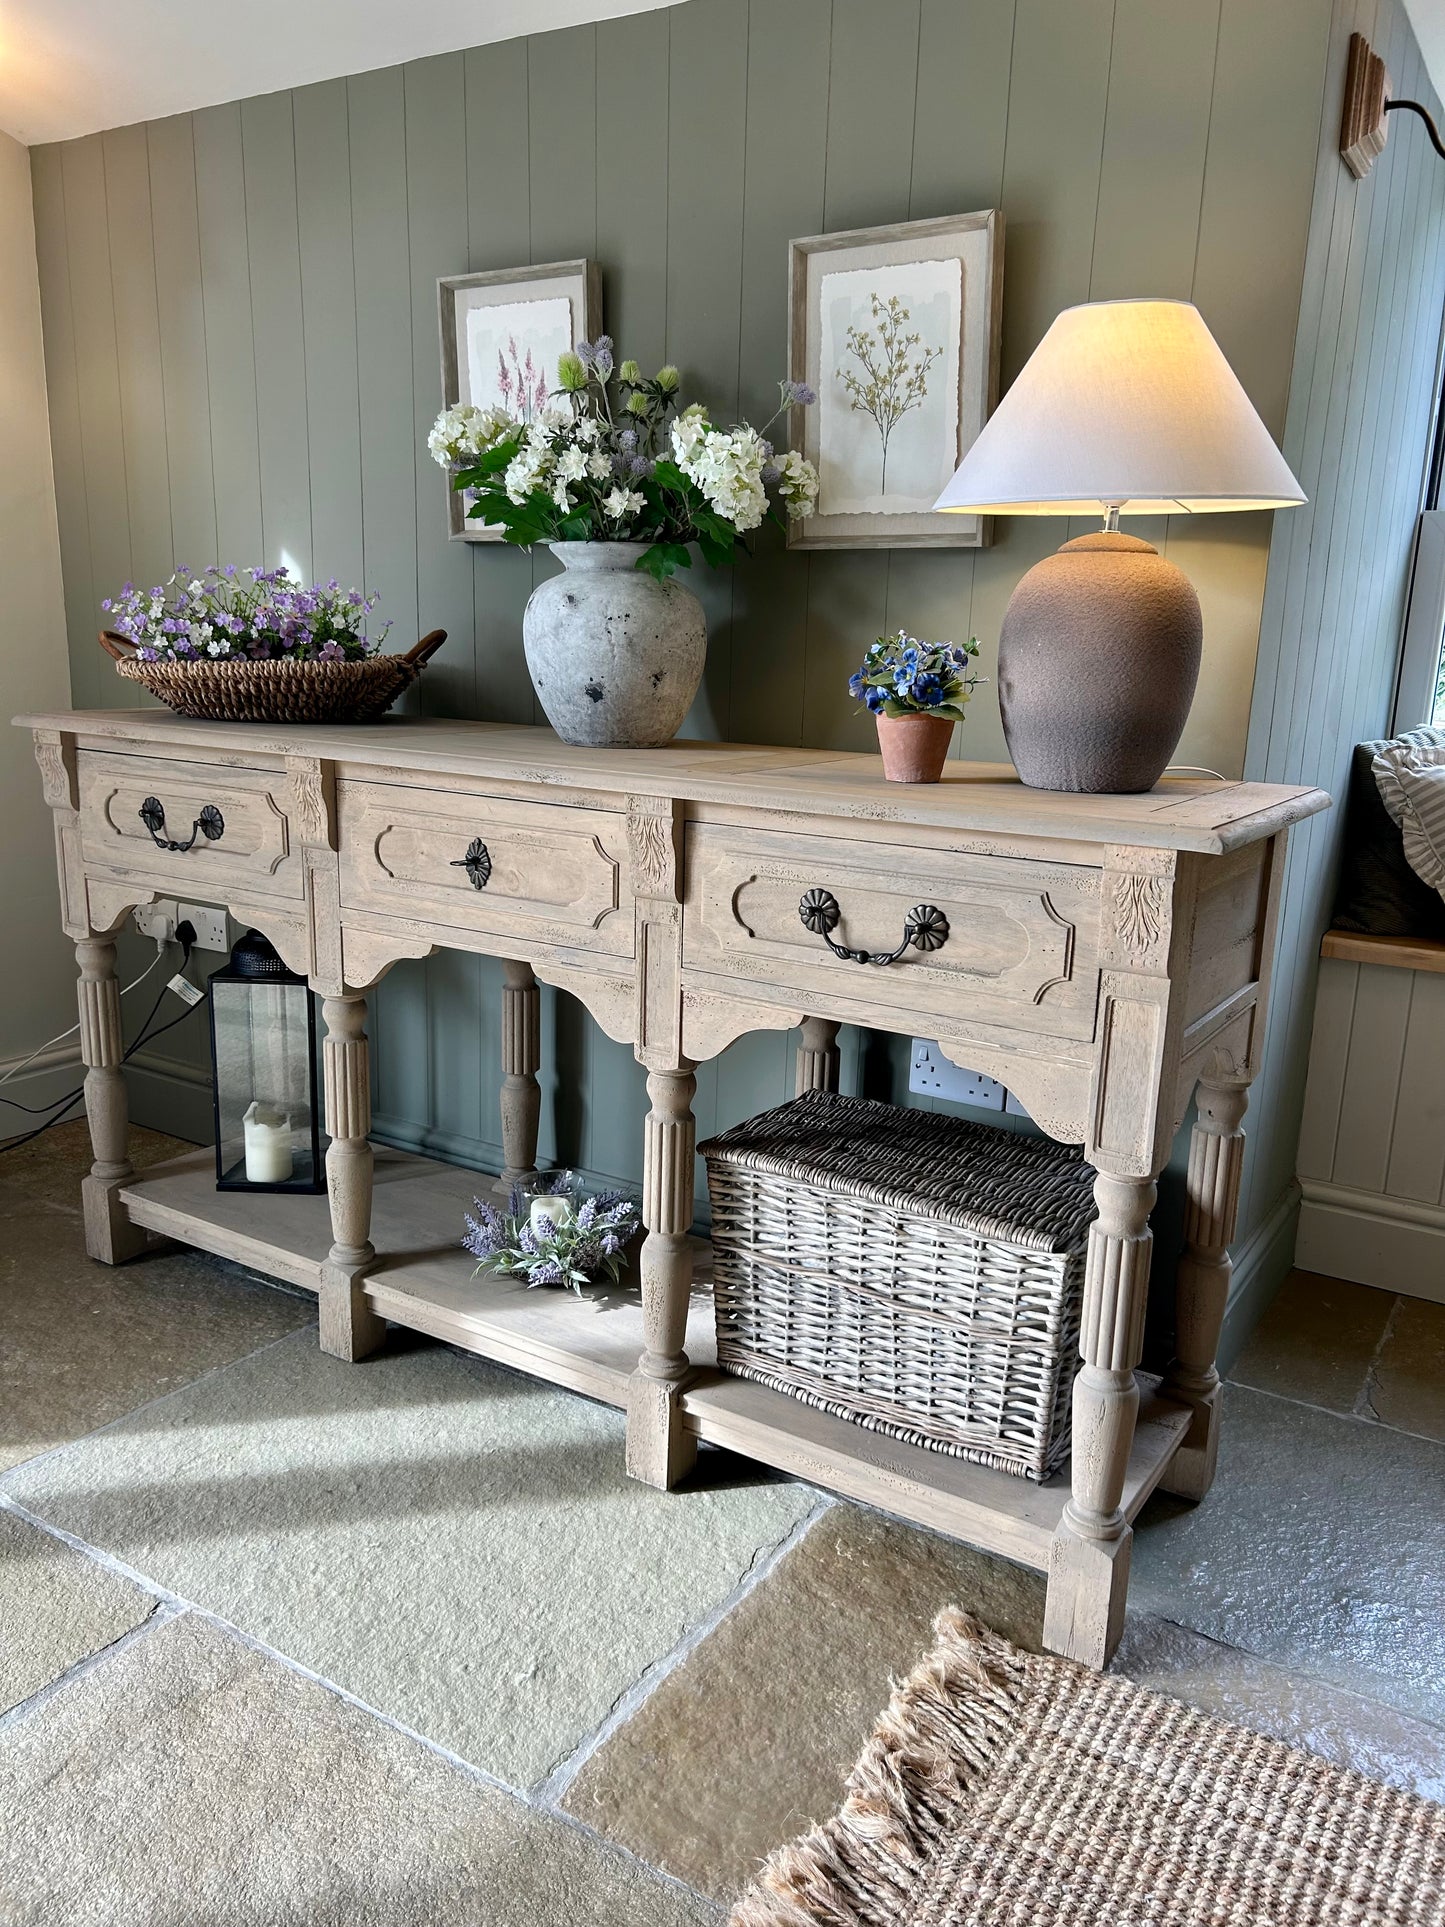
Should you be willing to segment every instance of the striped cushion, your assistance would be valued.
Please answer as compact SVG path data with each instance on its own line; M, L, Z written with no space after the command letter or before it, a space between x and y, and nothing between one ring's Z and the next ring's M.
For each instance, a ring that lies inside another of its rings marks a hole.
M1405 856L1416 874L1445 898L1445 746L1439 744L1436 730L1408 732L1373 758L1372 769L1383 805L1401 829Z

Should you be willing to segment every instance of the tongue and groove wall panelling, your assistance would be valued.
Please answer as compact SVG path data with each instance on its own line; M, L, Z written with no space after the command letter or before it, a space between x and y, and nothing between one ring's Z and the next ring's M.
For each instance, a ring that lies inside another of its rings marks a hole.
M1398 127L1367 180L1356 184L1334 154L1334 129L1327 116L1321 125L1317 179L1284 445L1311 503L1275 519L1245 769L1261 779L1317 782L1342 799L1352 744L1387 728L1415 519L1424 470L1445 277L1445 179L1426 143L1402 141ZM1345 820L1337 808L1294 840L1277 952L1274 1018L1251 1120L1257 1146L1246 1172L1243 1224L1262 1224L1278 1196L1289 1200L1303 1100L1320 932L1328 917ZM1403 11L1393 0L1359 4L1342 0L1333 17L1324 99L1338 100L1350 31L1363 31L1385 57L1397 92L1437 107Z
M193 122L188 114L151 123L147 131L155 284L158 313L162 394L171 530L170 557L200 568L218 559L211 417L209 406Z
M93 636L104 620L98 605L106 591L93 589L72 299L69 277L68 234L64 200L64 147L52 145L33 150L31 158L46 381L59 530L63 592L70 660L72 700L79 706L121 705L122 691Z
M361 404L358 365L356 276L352 221L347 81L331 80L297 90L294 96L295 168L313 570L320 581L335 576L343 588L366 588L363 525Z
M248 100L242 105L242 139L254 354L257 369L265 372L256 389L264 558L269 568L292 564L292 572L308 582L313 576L311 512L304 345L292 96L288 91Z
M464 60L468 249L446 273L511 268L539 258L532 245L529 143L529 41L518 40L467 50ZM521 618L533 581L531 557L500 542L466 545L472 557L474 674L478 715L494 721L529 723L541 720L522 651ZM445 525L447 480L429 460L417 493L424 514Z
M212 560L244 566L264 561L256 371L240 107L235 104L201 110L192 116L203 317L209 397L217 554Z
M787 373L787 259L790 239L822 232L829 84L828 61L797 59L798 47L827 48L832 0L778 0L778 4L752 8L748 22L746 128L740 288L739 413L760 427L777 408L778 383ZM728 702L731 737L746 742L802 743L806 654L792 639L806 635L811 555L787 552L783 532L767 522L752 539L752 556L734 570ZM782 447L789 429L786 417L773 430Z
M916 219L1003 206L1003 183L1017 10L1011 0L925 0L920 13L917 58L917 104L912 133L907 216ZM981 673L993 679L1000 600L975 611L974 598L985 551L943 548L895 551L888 559L884 628L955 641L977 632L984 648ZM1007 757L990 683L977 692L967 724L955 732L952 754L960 759L993 760ZM1008 299L1010 242L1006 223L1003 288ZM997 523L996 535L1012 540L1003 523Z
M130 569L146 587L166 581L176 557L171 521L156 270L146 128L138 125L105 132L101 137L108 232L126 235L125 245L111 246L109 263L114 314L124 484L130 540ZM211 559L182 552L179 558L194 568Z
M834 0L828 74L828 110L822 232L842 230L898 220L908 207L919 56L920 0L901 0L883 9L866 0ZM886 550L817 550L809 554L803 740L812 745L861 750L877 743L873 723L848 694L846 681L869 643L887 623L890 556Z
M103 137L94 135L66 145L63 163L64 200L84 482L93 592L98 600L117 592L135 569L127 495L116 328L110 269L112 246L132 246L135 237L109 231L106 206ZM141 695L136 684L112 679L121 706L140 706ZM90 651L100 656L93 636L102 619L97 607L88 625Z
M360 418L363 557L366 587L383 598L380 613L392 620L394 636L404 648L420 636L417 549L417 467L414 414L413 309L408 218L405 70L399 67L351 77L348 81L348 128ZM411 1141L420 1147L433 1120L424 966L412 961L393 968L371 1002L370 1026L376 1106L384 1131L391 1116L408 1120ZM414 710L420 700L413 689L402 706Z
M444 478L427 452L426 437L441 401L435 282L440 275L456 273L468 256L469 236L464 57L459 52L411 63L404 69L413 361L413 439L417 481L415 500L420 629L444 628L450 637L419 686L420 706L425 713L469 716L478 713L473 633L473 564L469 545L449 539ZM433 1122L474 1141L497 1135L495 1088L501 1072L496 1047L498 1000L484 1010L482 969L478 958L446 949L425 960L424 971Z

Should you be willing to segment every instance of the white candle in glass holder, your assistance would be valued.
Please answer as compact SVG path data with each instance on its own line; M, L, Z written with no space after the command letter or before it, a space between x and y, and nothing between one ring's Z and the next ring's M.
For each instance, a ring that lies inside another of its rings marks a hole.
M544 1227L565 1224L571 1216L571 1208L567 1199L559 1196L538 1196L531 1199L529 1210L529 1225L534 1234L542 1232Z
M248 1108L243 1117L246 1181L258 1184L278 1184L287 1182L293 1174L290 1116L256 1099Z

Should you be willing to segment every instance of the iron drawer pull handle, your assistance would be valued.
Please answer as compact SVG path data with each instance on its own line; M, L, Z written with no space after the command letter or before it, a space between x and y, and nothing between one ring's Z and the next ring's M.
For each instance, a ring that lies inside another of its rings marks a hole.
M471 842L463 858L451 860L449 867L460 867L466 870L473 888L479 891L485 887L492 873L492 861L486 845L479 837Z
M950 927L945 914L933 905L917 905L907 915L902 942L891 952L873 952L849 947L834 941L832 933L840 921L841 913L837 899L827 889L813 888L806 892L799 902L799 919L809 931L822 937L834 955L854 963L886 966L897 960L911 946L925 953L940 949L948 939Z
M191 849L199 833L209 842L218 841L224 834L225 825L221 811L213 804L205 804L194 822L190 837L184 841L165 838L161 833L165 827L165 810L158 798L149 795L141 804L138 815L147 828L157 848L168 851L182 853Z

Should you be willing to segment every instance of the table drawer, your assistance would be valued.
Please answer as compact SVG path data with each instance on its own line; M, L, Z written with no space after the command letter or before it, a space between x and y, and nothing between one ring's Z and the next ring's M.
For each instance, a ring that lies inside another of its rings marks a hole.
M288 820L290 783L282 772L83 750L77 756L82 855L87 865L208 902L241 895L299 898L305 893L302 864L292 852Z
M341 902L344 910L376 912L501 937L518 934L532 941L629 957L634 951L634 909L625 860L625 816L612 812L486 796L433 792L407 787L344 781L338 785Z
M1100 872L1087 867L696 824L689 827L683 966L809 994L842 992L909 1015L912 1028L927 1036L930 1018L966 1019L1072 1039L1092 1038L1097 1007ZM947 935L933 950L909 945L889 964L861 964L831 952L825 935L806 927L799 911L811 891L827 892L837 907L832 942L881 957L898 950L914 907L931 906L942 915L933 935Z

